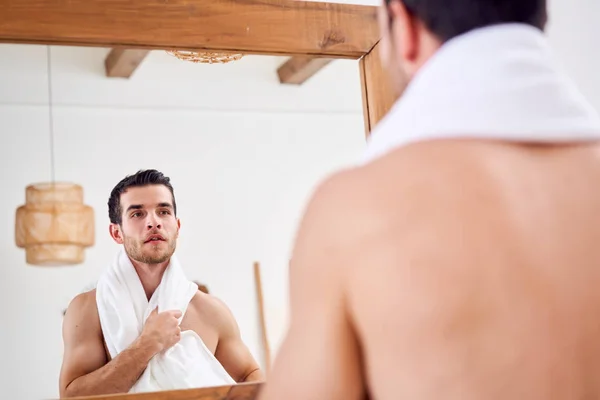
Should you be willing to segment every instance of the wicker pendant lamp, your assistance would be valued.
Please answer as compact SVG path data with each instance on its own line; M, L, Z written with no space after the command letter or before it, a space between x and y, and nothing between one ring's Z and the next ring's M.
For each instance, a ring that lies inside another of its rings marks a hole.
M80 185L55 181L51 82L50 59L50 48L48 45L48 84L50 127L51 161L51 182L32 184L26 187L26 199L25 204L17 208L15 223L15 240L17 247L25 249L26 259L27 264L42 266L53 266L81 264L85 261L84 249L95 244L94 214L93 209L83 203L83 189Z
M181 60L197 63L208 64L225 64L233 61L237 61L243 58L243 54L223 52L197 51L173 50L167 50L166 53Z

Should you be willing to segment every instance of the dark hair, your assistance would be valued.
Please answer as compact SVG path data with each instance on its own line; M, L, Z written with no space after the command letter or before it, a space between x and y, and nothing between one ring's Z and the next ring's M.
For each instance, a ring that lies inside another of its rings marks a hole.
M174 191L169 178L165 176L160 172L151 168L150 170L141 170L132 175L127 176L116 185L111 192L108 202L108 211L110 222L116 224L122 224L121 194L131 187L140 187L150 185L164 185L171 191L174 212L176 216L176 205Z
M544 30L547 20L546 0L385 0L388 7L392 1L400 1L406 8L409 13L423 22L426 27L443 42L475 29L503 23L523 23Z

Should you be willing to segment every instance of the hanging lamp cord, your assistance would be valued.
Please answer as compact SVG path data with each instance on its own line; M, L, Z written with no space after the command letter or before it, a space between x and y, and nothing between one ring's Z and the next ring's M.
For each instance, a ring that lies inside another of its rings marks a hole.
M55 183L55 173L54 138L54 130L52 102L52 90L51 67L51 48L48 44L47 49L47 70L48 78L47 80L48 84L49 120L50 146L51 177L51 181L53 186Z

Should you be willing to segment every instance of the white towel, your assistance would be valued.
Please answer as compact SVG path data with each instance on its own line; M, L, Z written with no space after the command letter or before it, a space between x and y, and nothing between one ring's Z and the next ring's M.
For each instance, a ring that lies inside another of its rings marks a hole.
M596 140L600 139L600 117L558 64L543 32L526 24L503 24L475 30L447 41L415 76L401 97L372 132L362 162L366 163L381 156L394 149L413 142L434 139L455 138L493 139L545 143Z
M146 319L158 305L158 312L173 310L181 310L183 318L189 303L199 288L186 278L176 257L172 257L169 265L165 271L160 284L148 302L138 275L122 247L114 261L99 279L96 292L97 304L103 334L112 359L128 347L141 333ZM131 393L227 385L235 382L194 331L188 330L181 333L180 341L169 349L154 356L143 374L130 391Z

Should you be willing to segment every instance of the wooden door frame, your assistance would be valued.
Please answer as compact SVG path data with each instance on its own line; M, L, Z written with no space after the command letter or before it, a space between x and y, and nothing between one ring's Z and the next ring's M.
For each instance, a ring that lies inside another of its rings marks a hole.
M363 111L365 130L367 136L391 107L396 98L387 81L379 57L379 30L376 6L370 6L290 0L1 0L0 5L0 43L88 46L129 49L160 50L175 49L242 53L248 55L266 55L359 60L359 77L361 82ZM154 393L95 396L94 399L129 400L179 400L190 399L215 400L253 399L261 384L240 384L225 387L169 391Z

